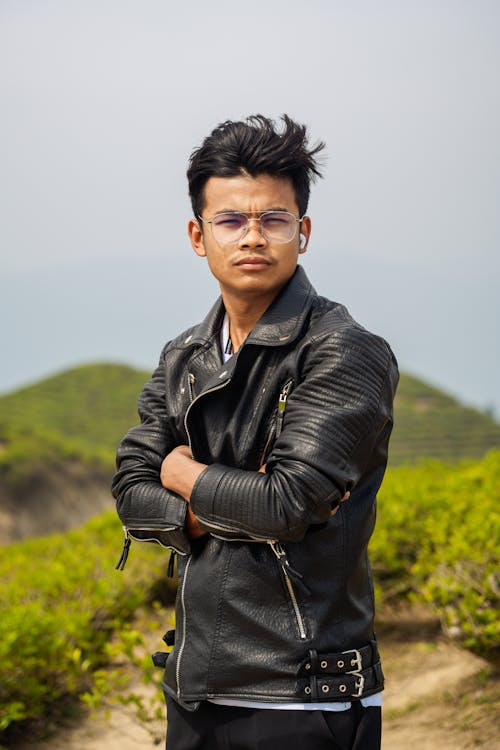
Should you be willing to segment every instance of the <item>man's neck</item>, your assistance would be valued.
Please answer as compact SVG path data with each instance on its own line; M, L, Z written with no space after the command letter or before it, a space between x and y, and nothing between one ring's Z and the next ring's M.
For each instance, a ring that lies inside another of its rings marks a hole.
M275 292L267 297L257 299L253 298L235 298L232 294L228 294L223 291L222 295L229 322L229 331L233 352L236 353L248 335L277 295Z

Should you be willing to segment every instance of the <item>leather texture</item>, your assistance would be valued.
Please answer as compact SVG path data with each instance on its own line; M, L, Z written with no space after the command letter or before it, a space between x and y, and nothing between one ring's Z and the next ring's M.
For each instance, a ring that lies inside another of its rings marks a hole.
M223 365L220 349L220 332L225 310L220 298L200 325L192 328L165 346L158 367L139 398L140 425L131 429L117 451L117 470L112 487L122 522L136 539L142 535L179 550L179 588L176 607L176 643L167 663L164 690L191 709L208 696L276 702L304 700L303 685L298 683L299 668L312 648L323 654L363 647L373 639L373 586L366 548L375 524L376 495L384 474L392 422L392 404L398 377L396 361L386 342L357 324L343 306L316 295L301 266L249 335L237 354ZM162 459L178 444L190 444L194 459L209 465L196 482L191 499L192 508L210 535L190 544L183 532L186 501L161 487L159 476ZM289 392L281 430L277 436L278 402L284 385ZM382 689L382 670L378 678L367 680L363 697ZM348 489L352 495L332 517L331 510ZM266 461L266 474L257 472Z

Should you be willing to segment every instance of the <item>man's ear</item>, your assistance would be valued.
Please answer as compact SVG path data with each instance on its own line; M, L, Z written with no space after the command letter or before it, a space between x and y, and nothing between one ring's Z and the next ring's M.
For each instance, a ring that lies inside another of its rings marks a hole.
M204 238L202 230L201 230L199 221L195 219L191 219L188 224L188 234L193 248L196 254L201 257L206 257L206 252L204 242Z
M299 246L299 254L302 254L306 252L311 232L311 219L306 215L302 220L300 225Z

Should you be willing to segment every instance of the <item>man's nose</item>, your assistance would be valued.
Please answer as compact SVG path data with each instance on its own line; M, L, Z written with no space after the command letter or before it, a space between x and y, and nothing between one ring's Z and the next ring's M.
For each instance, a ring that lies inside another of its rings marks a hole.
M260 247L266 245L267 241L263 234L260 219L256 218L250 218L248 222L247 230L241 239L239 244L244 247L249 246Z

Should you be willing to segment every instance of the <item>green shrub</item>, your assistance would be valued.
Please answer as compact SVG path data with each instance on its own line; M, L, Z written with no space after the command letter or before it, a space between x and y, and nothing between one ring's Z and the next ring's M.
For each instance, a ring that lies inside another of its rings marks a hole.
M152 545L136 545L126 572L115 571L114 567L120 553L121 539L119 522L113 512L91 521L78 530L0 547L0 607L2 614L0 621L0 659L2 678L0 685L0 733L13 722L45 716L51 705L68 695L77 696L85 692L92 693L99 668L108 661L110 636L114 630L127 631L126 623L145 600L152 582L166 573L166 552ZM125 650L127 638L124 634L123 645Z
M371 544L371 555L378 585L378 595L382 602L401 597L427 601L435 607L447 632L475 651L490 652L500 648L500 628L498 615L500 600L499 561L500 521L500 452L491 452L480 462L468 462L455 466L427 463L415 468L402 467L389 471L380 494L377 528Z
M134 544L126 572L119 573L113 569L120 552L121 531L113 511L84 525L80 530L0 547L0 659L2 678L0 684L0 733L14 722L45 717L66 696L82 696L90 706L98 704L108 688L108 674L119 680L122 673L114 667L120 653L124 662L138 660L150 680L151 666L139 634L129 623L135 611L164 586L168 554L157 546ZM434 605L447 631L471 649L490 653L499 647L498 607L499 603L498 548L500 537L500 452L494 452L478 463L465 463L455 466L431 463L389 470L380 494L377 527L370 549L381 603L403 598L424 600ZM114 663L111 672L102 669L110 662Z

